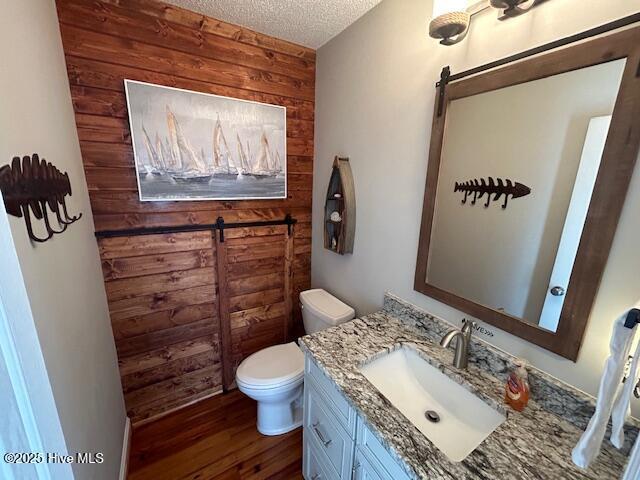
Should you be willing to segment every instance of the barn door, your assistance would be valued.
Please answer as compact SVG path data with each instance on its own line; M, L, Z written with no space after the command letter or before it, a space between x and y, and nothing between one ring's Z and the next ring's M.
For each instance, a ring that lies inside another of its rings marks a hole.
M291 337L293 283L292 279L293 241L293 226L280 225L224 229L224 241L216 231L216 244L219 288L222 349L223 381L225 389L235 388L235 371L240 362L249 355L266 347L289 341Z
M235 387L235 370L242 360L257 350L292 339L293 257L293 225L224 228L224 241L217 230L109 237L99 239L104 279L127 411L133 423L139 423L215 394Z

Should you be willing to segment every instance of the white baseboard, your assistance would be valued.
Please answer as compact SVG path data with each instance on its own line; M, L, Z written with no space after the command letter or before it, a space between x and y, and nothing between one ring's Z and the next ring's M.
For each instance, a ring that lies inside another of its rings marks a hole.
M130 451L131 439L131 422L129 416L126 419L123 442L122 455L121 459L119 480L126 480L128 472L128 467Z

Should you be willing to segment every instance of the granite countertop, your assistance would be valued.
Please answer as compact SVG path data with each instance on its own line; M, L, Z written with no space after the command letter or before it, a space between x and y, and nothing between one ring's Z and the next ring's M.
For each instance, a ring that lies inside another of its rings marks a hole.
M571 451L579 438L592 410L592 401L579 397L566 385L539 372L530 375L532 399L521 414L505 406L503 400L506 373L511 366L507 357L477 339L472 342L469 366L467 372L452 367L453 349L443 349L436 343L449 326L425 313L418 314L403 302L387 295L384 310L313 335L303 337L300 341L301 348L311 355L322 371L335 382L340 392L411 478L426 479L588 479L599 480L620 478L626 462L630 442L634 440L638 430L629 428L626 450L618 451L605 439L601 454L588 470L583 470L572 464ZM408 345L451 378L506 415L507 419L462 462L452 462L395 408L359 371L359 366L402 345Z

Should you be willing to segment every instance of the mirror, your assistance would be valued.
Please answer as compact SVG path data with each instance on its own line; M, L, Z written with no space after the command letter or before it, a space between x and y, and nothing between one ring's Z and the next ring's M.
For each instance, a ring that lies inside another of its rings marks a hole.
M640 56L640 27L559 49L449 83L435 108L414 285L414 289L570 359L576 360L621 212L640 144L640 122L634 121L640 108L640 76L635 75Z
M451 101L448 107L437 192L426 281L434 286L555 332L557 326L596 178L625 62L619 60Z

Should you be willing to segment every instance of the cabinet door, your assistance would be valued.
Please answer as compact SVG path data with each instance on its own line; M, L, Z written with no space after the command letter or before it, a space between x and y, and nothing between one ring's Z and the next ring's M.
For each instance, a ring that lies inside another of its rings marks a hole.
M353 474L352 478L355 480L394 480L385 473L381 473L367 458L361 450L358 447L356 450L353 469Z
M368 478L379 478L391 480L409 480L409 478L397 462L369 429L359 416L358 418L356 441L356 451L361 453L361 456L366 458L367 462L374 467L378 477L365 477Z
M335 420L324 396L310 382L305 385L304 402L304 440L315 446L319 454L319 459L328 470L332 470L338 478L348 479L351 474L352 460L354 441Z
M338 480L338 478L329 467L329 470L326 464L323 464L324 455L316 449L315 445L307 440L304 441L303 468L303 475L305 480Z

